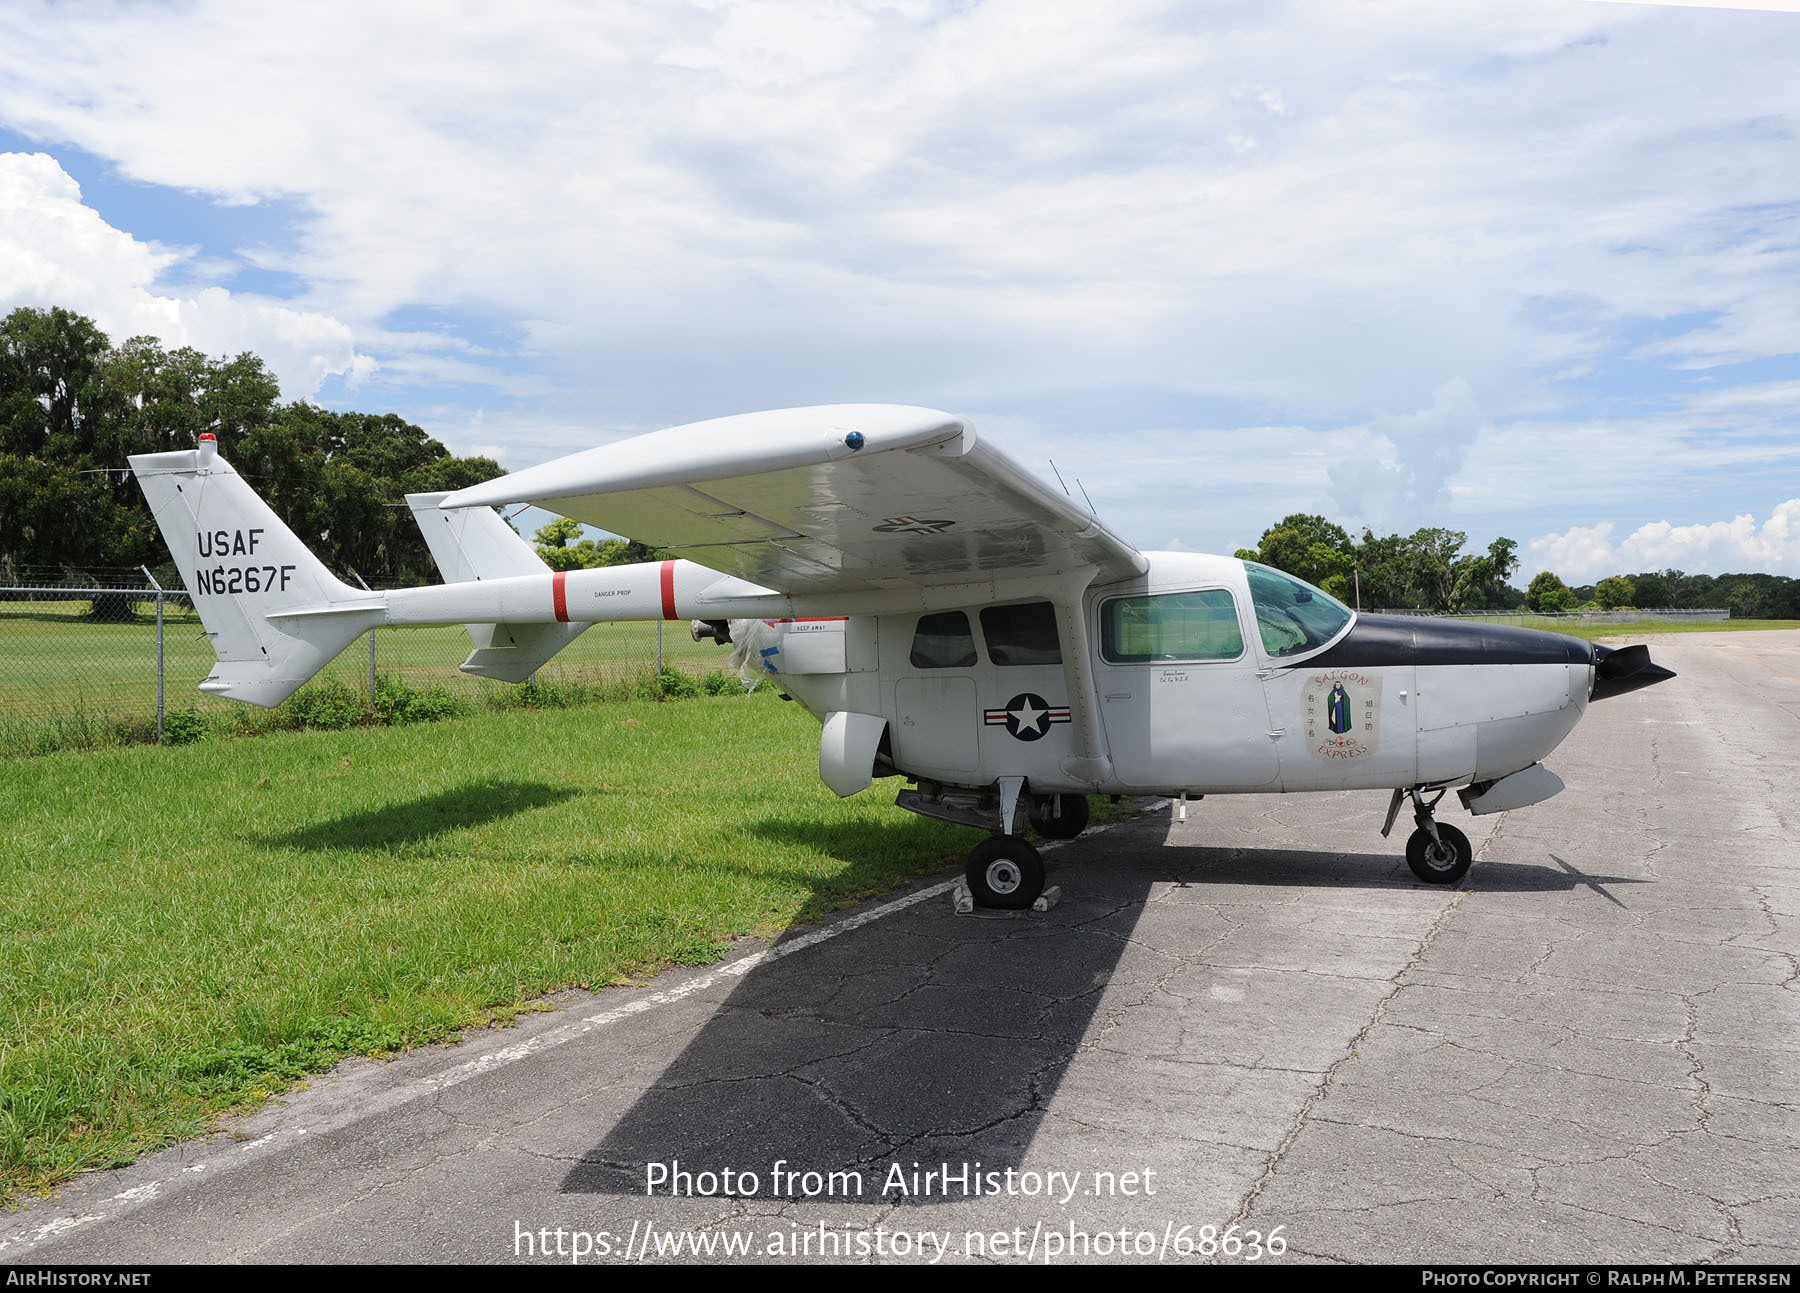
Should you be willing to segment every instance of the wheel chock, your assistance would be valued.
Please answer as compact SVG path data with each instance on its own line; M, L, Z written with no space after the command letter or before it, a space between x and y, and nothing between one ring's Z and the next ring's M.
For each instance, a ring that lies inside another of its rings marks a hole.
M976 905L971 891L965 882L958 882L951 894L954 913L958 915L970 915L975 911ZM1041 913L1049 911L1060 902L1061 894L1060 886L1053 886L1043 891L1033 903L1030 910Z

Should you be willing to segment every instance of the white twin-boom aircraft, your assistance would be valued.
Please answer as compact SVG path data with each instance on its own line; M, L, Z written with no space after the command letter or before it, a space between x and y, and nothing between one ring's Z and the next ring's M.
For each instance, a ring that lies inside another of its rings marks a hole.
M1466 835L1433 815L1449 788L1474 815L1523 807L1558 793L1564 783L1541 763L1571 731L1590 703L1673 677L1639 645L1615 650L1560 635L1476 622L1359 614L1289 574L1239 559L1185 552L1138 552L1092 515L1003 456L960 417L905 405L841 405L755 413L675 427L574 455L449 494L407 497L446 584L378 593L349 587L333 576L219 454L210 434L195 449L130 458L219 659L199 690L269 707L280 703L363 632L380 626L465 623L474 646L462 670L510 682L525 680L594 621L688 620L695 636L733 644L733 661L759 671L822 720L821 779L843 797L887 776L907 777L901 807L992 832L967 860L969 889L982 905L1024 909L1041 895L1045 869L1023 828L1065 839L1088 823L1088 796L1392 790L1384 836L1410 796L1416 825L1405 853L1423 882L1454 883L1473 860ZM552 572L493 509L527 502L682 556L638 565Z

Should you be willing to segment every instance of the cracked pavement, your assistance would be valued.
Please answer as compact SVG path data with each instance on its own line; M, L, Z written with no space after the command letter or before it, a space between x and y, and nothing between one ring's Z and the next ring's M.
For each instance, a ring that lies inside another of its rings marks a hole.
M1191 804L1186 824L1152 813L1047 854L1064 901L1048 913L954 915L942 892L824 940L797 929L759 962L668 974L642 987L568 996L557 1011L388 1063L355 1062L214 1137L86 1177L0 1221L0 1262L512 1260L517 1229L787 1231L794 1225L942 1231L957 1258L966 1230L1282 1227L1290 1262L1794 1262L1800 1252L1800 889L1793 864L1800 835L1800 633L1665 635L1651 649L1678 680L1597 705L1550 763L1569 786L1556 800L1497 817L1472 819L1445 801L1478 850L1470 877L1450 890L1415 883L1401 856L1405 824L1381 841L1384 793L1222 798ZM1082 1172L1075 1198L879 1194L890 1168ZM645 1196L645 1164L677 1160L684 1169L759 1173L759 1188L738 1198ZM797 1198L771 1179L778 1160L798 1171L860 1173L864 1197ZM1154 1173L1154 1196L1092 1194L1093 1171Z

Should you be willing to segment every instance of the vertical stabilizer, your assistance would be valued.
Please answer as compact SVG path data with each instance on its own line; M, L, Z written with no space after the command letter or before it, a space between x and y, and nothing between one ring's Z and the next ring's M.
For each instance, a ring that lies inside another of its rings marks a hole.
M221 456L210 435L203 437L200 449L134 456L129 459L219 660L199 690L263 706L277 706L363 632L383 621L383 600L339 582Z
M550 568L496 511L486 506L444 510L438 506L447 493L407 494L407 503L445 580L452 583L548 574ZM471 623L466 624L473 650L459 669L468 673L510 682L524 681L588 627L588 623Z

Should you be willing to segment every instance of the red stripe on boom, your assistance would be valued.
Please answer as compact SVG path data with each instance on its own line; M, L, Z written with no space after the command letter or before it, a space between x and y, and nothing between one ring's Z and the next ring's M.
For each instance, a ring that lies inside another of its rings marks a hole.
M553 574L552 594L554 615L558 622L568 622L569 618L567 607L566 592L566 572L559 571Z
M662 609L663 618L669 620L677 619L674 585L674 571L675 561L666 559L662 564L660 574Z

